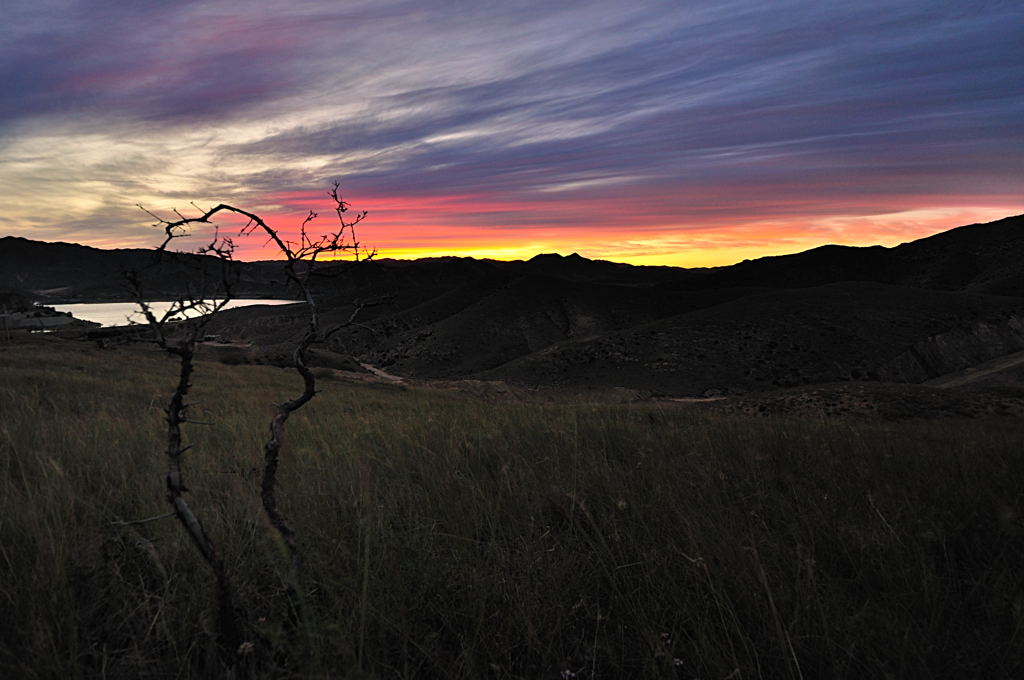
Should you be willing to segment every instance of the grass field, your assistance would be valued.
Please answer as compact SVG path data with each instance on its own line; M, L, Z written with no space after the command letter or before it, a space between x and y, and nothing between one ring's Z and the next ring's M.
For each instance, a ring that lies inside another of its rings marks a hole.
M257 471L271 404L299 390L295 375L276 368L199 364L193 395L205 424L187 428L189 501L225 554L252 647L248 665L255 677L452 678L1024 678L1024 423L1016 419L885 422L728 417L685 407L492 404L445 392L348 383L324 376L319 397L291 421L278 494L306 552L304 624L288 625L286 554L259 510ZM108 350L45 338L0 344L0 677L217 678L211 577L174 518L125 527L113 523L165 514L162 409L175 380L175 365L161 354Z

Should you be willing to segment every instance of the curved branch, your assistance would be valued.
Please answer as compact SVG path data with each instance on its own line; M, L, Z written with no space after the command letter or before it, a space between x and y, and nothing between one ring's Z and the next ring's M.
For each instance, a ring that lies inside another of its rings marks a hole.
M364 305L357 304L348 321L322 334L319 307L309 282L320 256L341 252L352 253L356 260L373 258L377 251L365 253L356 237L355 228L369 213L361 211L351 218L345 217L350 205L342 197L339 183L335 182L328 195L334 200L338 224L334 231L313 237L308 229L318 215L311 210L300 225L298 243L286 240L278 231L253 212L222 203L194 217L186 217L175 210L178 220L165 220L147 211L164 230L165 238L157 250L163 252L174 239L184 236L192 224L210 224L219 213L230 213L245 217L247 221L241 232L244 236L261 230L284 257L286 277L298 287L307 306L309 317L306 328L293 353L293 365L302 380L302 391L294 398L276 405L270 424L270 437L264 446L264 463L261 481L261 498L265 513L288 551L292 570L292 588L297 612L301 612L301 597L297 589L303 560L296 534L279 507L276 492L276 478L285 441L286 423L291 415L310 401L317 394L315 377L307 365L307 352L313 344L324 340L339 329L352 324ZM214 547L198 522L185 521L190 513L182 495L185 487L181 484L180 453L171 456L169 444L169 456L172 466L168 473L168 488L172 503L196 544L216 572L222 565ZM197 336L190 336L184 344L174 345L169 342L163 326L170 317L159 319L143 302L143 312L156 333L162 347L183 357L194 347ZM202 251L228 261L234 248L234 242L215 235L213 241ZM179 398L167 411L175 414L175 428L185 421L182 411L182 400L187 389L187 375ZM188 303L180 301L177 312L187 311ZM180 437L175 441L169 430L169 441L180 446Z

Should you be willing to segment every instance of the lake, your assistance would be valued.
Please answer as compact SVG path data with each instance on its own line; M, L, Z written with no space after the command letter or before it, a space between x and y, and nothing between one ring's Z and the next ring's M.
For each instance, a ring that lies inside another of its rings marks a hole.
M82 303L49 305L58 311L67 312L78 319L96 322L105 327L126 325L133 322L145 324L145 320L136 302L105 302L103 303ZM258 299L236 299L230 301L225 308L231 308L258 305L274 305L295 304L301 302L296 300ZM162 314L171 307L172 302L148 302L155 314ZM194 313L188 316L198 316Z

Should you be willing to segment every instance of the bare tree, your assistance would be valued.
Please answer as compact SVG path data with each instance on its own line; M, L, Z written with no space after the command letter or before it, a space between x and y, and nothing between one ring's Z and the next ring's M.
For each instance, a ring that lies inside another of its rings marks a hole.
M310 237L308 227L318 215L311 211L300 226L300 241L296 243L284 240L279 233L254 214L241 212L250 219L247 231L262 229L286 257L285 270L288 280L298 288L307 305L308 319L303 335L294 348L292 358L294 367L303 380L303 391L293 398L275 405L275 412L270 424L270 437L264 445L264 465L261 483L261 498L266 515L281 537L289 553L294 578L301 572L302 556L294 531L279 508L276 495L276 477L280 456L285 443L285 430L287 421L292 414L311 400L316 395L316 378L307 365L308 351L313 345L325 341L339 330L351 324L366 305L353 300L353 310L347 321L327 329L322 329L319 305L312 288L310 279L321 256L349 251L356 260L372 258L377 252L363 250L354 228L367 216L367 211L358 212L351 218L345 217L350 206L342 197L339 183L335 182L328 194L334 202L338 223L334 229L317 237Z
M187 217L176 211L177 220L167 220L150 213L164 230L166 238L157 249L158 254L167 254L171 241L187 234L194 224L212 224L215 216L222 213L240 215L248 220L239 235L263 233L284 257L284 270L288 281L297 288L308 309L308 321L292 353L293 366L302 380L302 391L291 399L275 404L270 424L270 436L263 448L264 458L260 489L264 512L288 551L291 577L288 584L296 614L300 614L302 595L298 584L302 568L302 553L294 530L279 507L276 490L280 458L285 446L286 423L291 415L310 401L316 395L316 378L308 366L308 352L313 345L325 341L339 330L353 323L365 304L352 300L352 312L345 321L326 329L322 327L320 309L311 282L311 276L322 258L343 253L360 260L372 258L376 252L364 250L356 235L356 226L368 215L365 210L348 215L351 206L341 195L339 182L335 182L328 194L334 203L337 223L325 233L314 236L310 227L318 215L311 210L299 227L298 241L290 240L255 213L226 204L219 204L197 216ZM181 297L165 315L158 317L144 299L140 278L134 277L137 298L160 346L180 359L179 383L167 408L169 469L167 477L168 497L178 517L216 576L222 623L222 637L227 646L238 642L237 627L234 623L230 583L216 547L184 500L181 464L181 456L188 447L182 447L180 426L188 421L186 400L196 346L214 314L222 309L230 299L229 265L232 261L234 246L232 239L216 236L213 241L199 252L217 257L223 265L222 296L212 302L191 292ZM190 323L171 337L168 324L175 316L195 311L207 313L201 319Z
M182 464L183 455L192 447L183 443L182 425L194 421L187 416L191 405L187 400L191 384L196 349L213 315L227 305L231 297L230 265L234 248L232 240L215 234L212 241L198 252L216 257L220 265L220 283L217 297L211 298L201 276L199 286L182 292L163 313L158 313L147 300L143 273L129 272L125 274L134 289L136 299L159 347L179 360L178 381L165 409L167 470L165 478L168 501L173 509L172 514L182 525L215 576L219 643L225 663L234 667L234 656L240 645L240 631L234 605L231 583L220 551L184 497L187 491ZM161 220L165 227L165 240L156 250L152 266L156 267L177 255L167 247L173 240L184 235L179 224Z

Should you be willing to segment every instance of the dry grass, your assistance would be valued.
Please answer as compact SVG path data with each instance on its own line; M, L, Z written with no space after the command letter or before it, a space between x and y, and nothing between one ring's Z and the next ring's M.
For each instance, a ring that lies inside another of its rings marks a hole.
M1019 677L1024 673L1024 490L1024 424L1015 419L880 423L714 416L653 406L486 405L454 394L322 381L323 393L291 423L279 494L307 552L307 618L298 632L286 625L286 557L259 513L256 469L271 403L298 389L293 375L275 368L203 364L196 375L194 395L211 426L191 427L187 468L191 503L223 547L254 644L251 665L259 677L621 678L626 677L718 678ZM128 529L110 522L164 514L161 407L174 382L174 365L158 354L118 352L59 342L38 341L0 346L0 674L4 677L186 678L216 676L210 577L173 519Z

